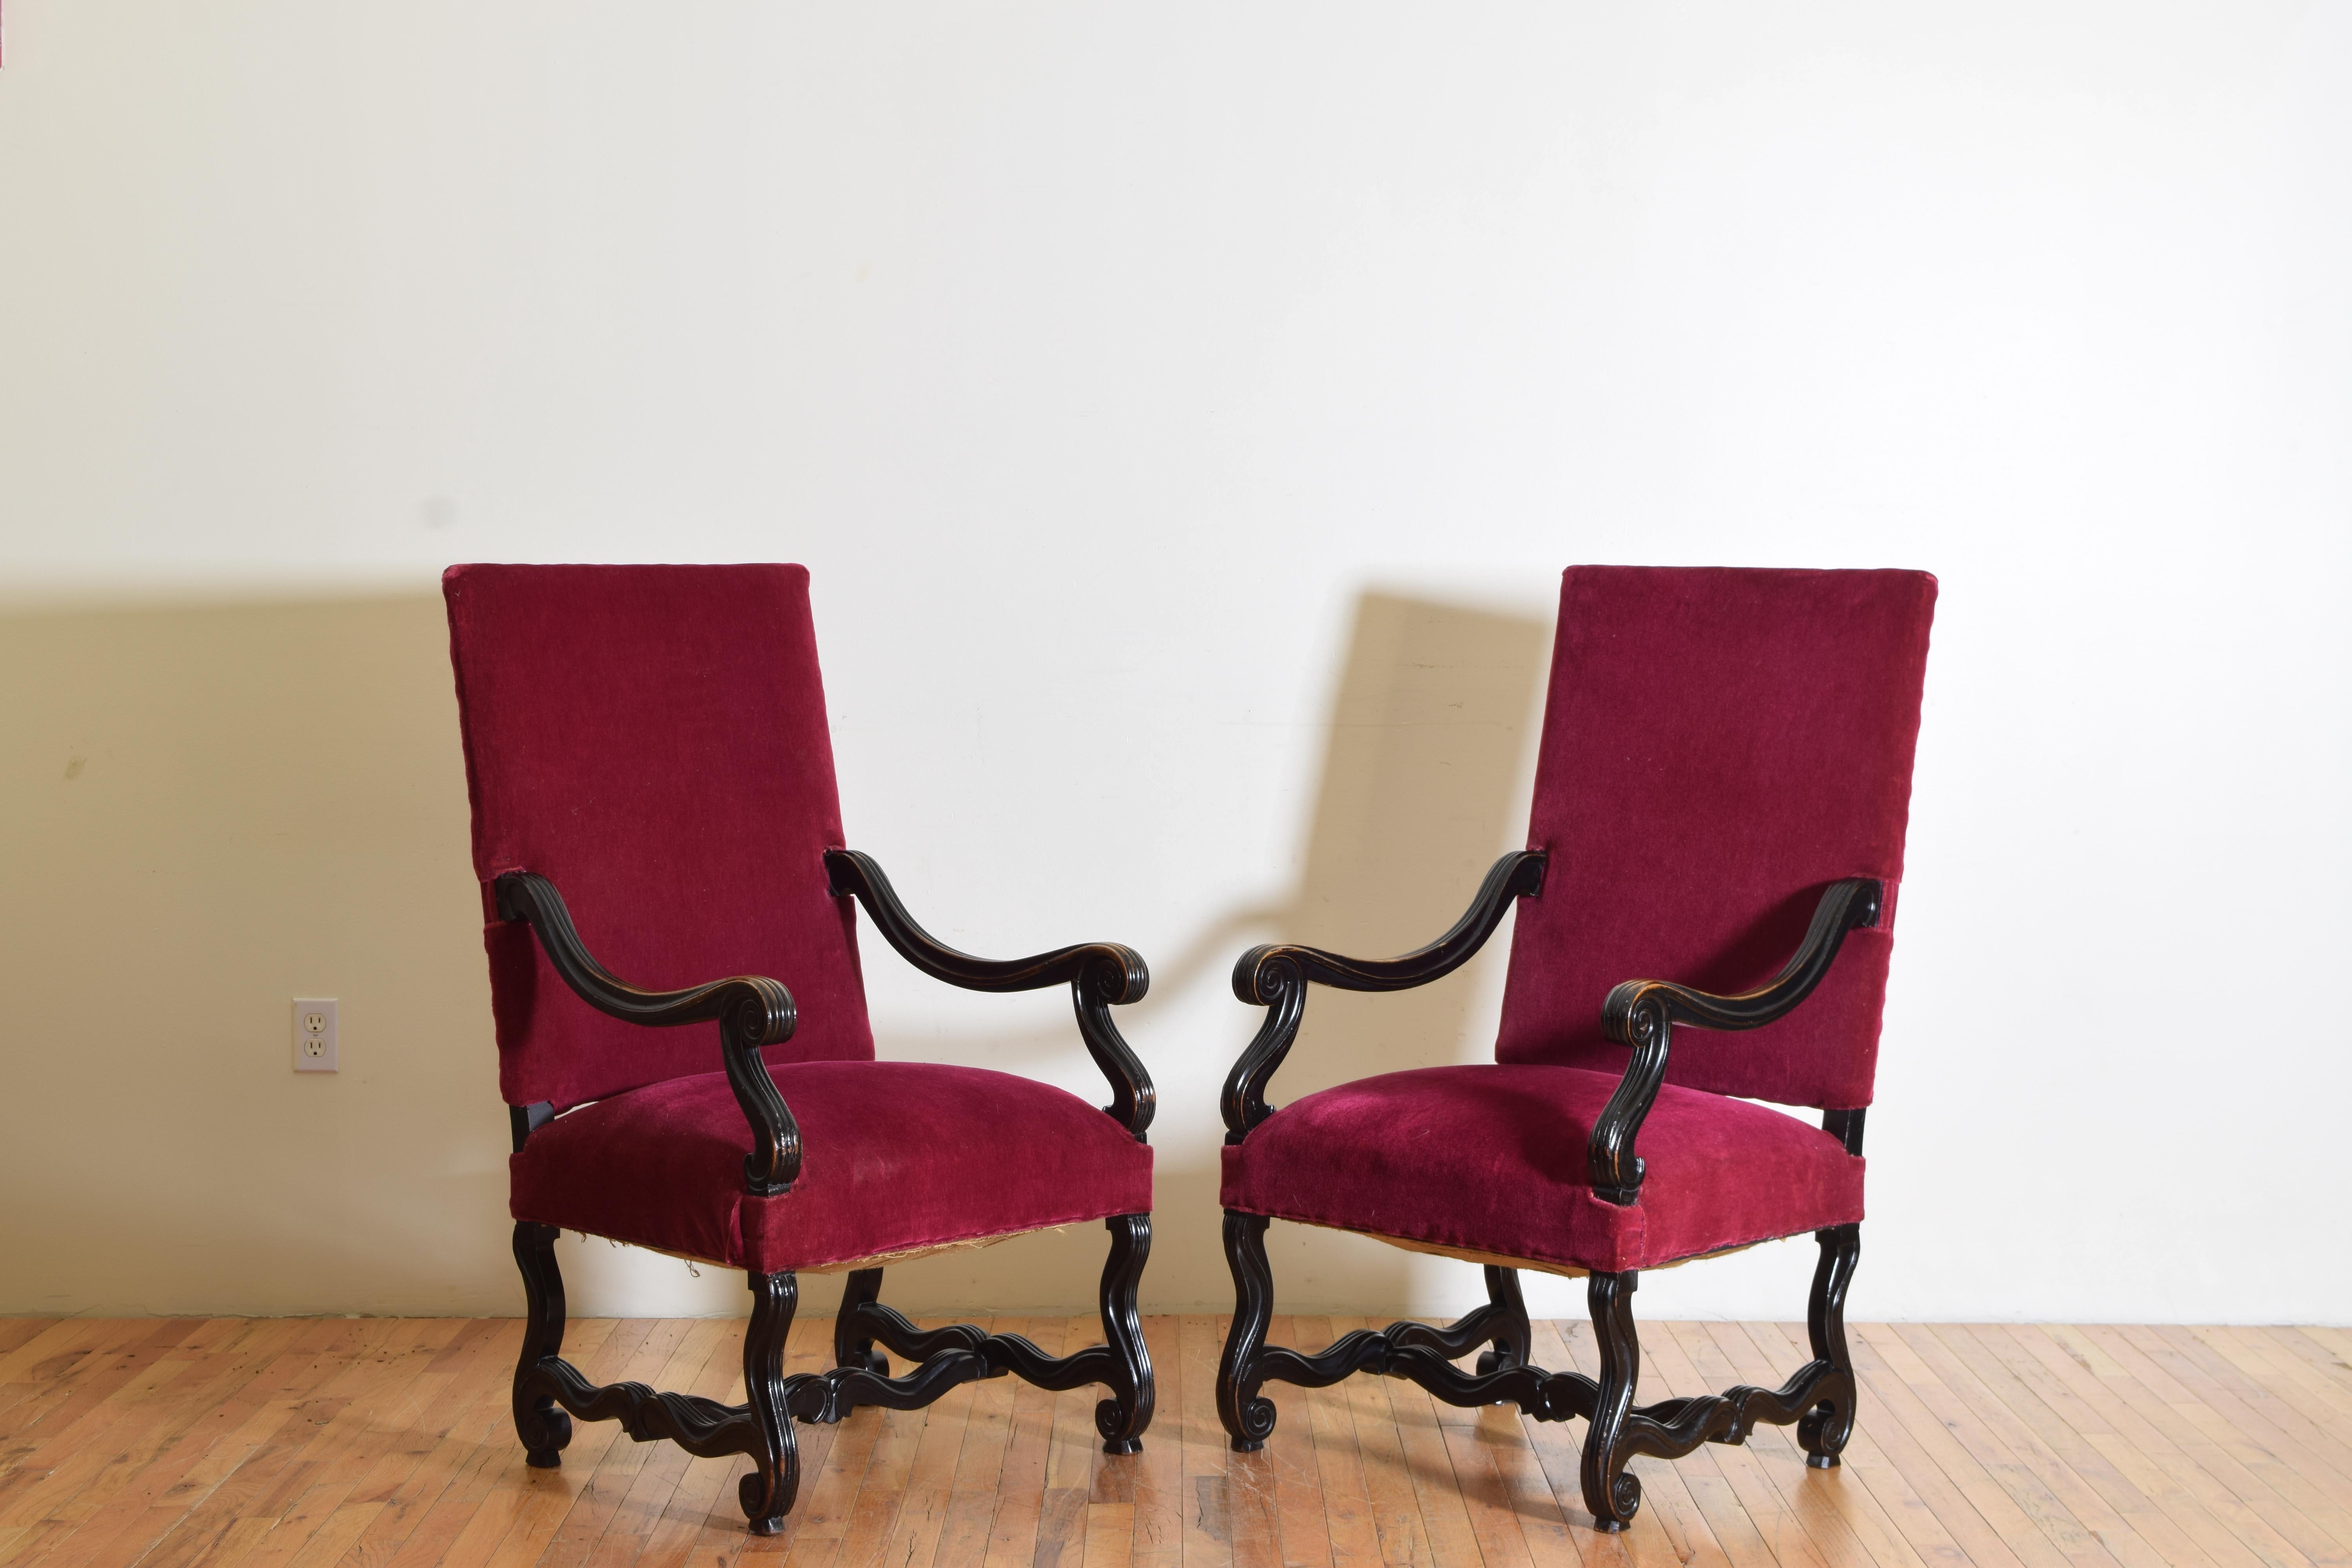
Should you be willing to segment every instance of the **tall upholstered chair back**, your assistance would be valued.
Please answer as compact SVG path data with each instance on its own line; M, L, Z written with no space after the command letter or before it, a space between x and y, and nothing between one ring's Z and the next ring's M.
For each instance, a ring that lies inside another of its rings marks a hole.
M715 1029L644 1030L589 1007L562 984L523 922L496 920L490 884L509 870L536 871L561 888L589 949L614 973L646 986L692 985L726 973L772 975L791 988L801 1021L790 1042L766 1049L771 1061L871 1059L873 1051L848 900L830 896L824 853L844 842L804 569L797 566L468 566L445 576L473 822L473 863L483 888L502 1096L512 1106L551 1100L558 1109L723 1066Z
M1518 906L1497 1056L1505 1063L1556 1063L1622 1072L1630 1053L1602 1037L1601 1001L1629 977L1667 979L1724 994L1759 986L1798 945L1824 885L1852 876L1884 879L1889 895L1877 929L1852 931L1833 970L1802 1008L1752 1033L1676 1032L1666 1079L1692 1088L1793 1105L1852 1110L1871 1101L1936 579L1919 572L1577 567L1565 574L1528 843L1549 853L1544 889Z

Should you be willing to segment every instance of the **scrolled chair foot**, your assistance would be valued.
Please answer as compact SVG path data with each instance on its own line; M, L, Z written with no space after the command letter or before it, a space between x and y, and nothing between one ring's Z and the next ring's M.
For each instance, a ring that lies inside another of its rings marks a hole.
M1618 1533L1626 1530L1639 1511L1642 1500L1642 1489L1638 1479L1630 1473L1621 1472L1610 1481L1608 1495L1611 1512L1595 1514L1594 1528L1601 1533Z
M525 1447L527 1464L533 1468L551 1469L561 1468L562 1450L568 1447L573 1434L572 1419L549 1395L527 1393L517 1400L526 1412L517 1419Z
M739 1485L739 1500L746 1516L748 1532L755 1536L772 1536L781 1532L789 1503L780 1506L775 1497L778 1489L773 1476L759 1469L741 1477Z
M1799 1445L1806 1453L1807 1468L1824 1471L1841 1467L1841 1452L1850 1436L1853 1423L1852 1383L1850 1373L1833 1399L1816 1405L1800 1418L1797 1428Z
M1150 1395L1148 1391L1140 1396L1124 1391L1119 1396L1097 1403L1095 1419L1104 1455L1117 1457L1130 1456L1142 1451L1141 1428L1150 1419Z

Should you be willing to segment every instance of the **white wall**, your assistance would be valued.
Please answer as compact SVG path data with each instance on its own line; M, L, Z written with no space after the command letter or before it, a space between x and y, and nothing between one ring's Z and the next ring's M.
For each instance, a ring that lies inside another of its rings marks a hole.
M1444 926L1524 805L1528 697L1559 568L1577 561L1925 566L1943 578L1854 1310L1871 1317L2352 1321L2345 1106L2347 530L2352 505L2352 14L2341 6L967 7L8 0L0 115L0 1310L515 1310L498 1191L502 1148L433 574L453 559L797 559L813 567L849 829L946 939L992 953L1106 935L1142 948L1159 979L1128 1026L1162 1086L1155 1304L1218 1300L1214 1086L1255 1022L1224 988L1231 954L1277 931L1410 945ZM986 999L931 988L877 949L869 965L885 1050L1091 1081L1058 996ZM1398 1057L1475 1058L1491 1037L1496 966L1414 1014L1318 1000L1277 1099ZM1435 1310L1470 1299L1475 1270L1284 1228L1286 1305ZM985 1307L1087 1303L1097 1245L1074 1237L907 1268L907 1300ZM1793 1314L1810 1263L1793 1245L1647 1280L1650 1313ZM574 1271L583 1310L733 1310L733 1286L596 1247ZM1477 798L1412 842L1412 729L1461 683ZM345 997L341 1078L287 1073L285 998L312 989ZM294 725L327 712L316 761L294 755Z

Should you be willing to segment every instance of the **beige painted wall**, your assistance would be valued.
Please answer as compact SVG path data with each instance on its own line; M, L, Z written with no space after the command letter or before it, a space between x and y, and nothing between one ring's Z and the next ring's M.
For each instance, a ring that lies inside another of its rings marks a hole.
M464 786L439 604L423 595L305 603L84 610L0 617L0 946L11 1010L0 1171L0 1310L128 1311L488 1311L510 1298L502 1248L503 1121L490 1072ZM341 998L341 1074L291 1072L289 998L315 993Z
M504 1216L505 1119L497 1098L463 781L439 599L418 596L20 613L0 619L0 731L13 742L0 795L0 988L16 998L0 1152L1 1310L131 1312L507 1312L517 1304ZM1240 947L1273 930L1360 952L1402 950L1436 934L1526 815L1527 771L1549 632L1543 621L1378 592L1360 598L1339 671L1301 879L1289 900L1236 910L1160 971L1162 990L1215 984ZM1319 994L1280 1094L1421 1062L1474 1037L1499 979L1500 947L1464 973L1382 1008L1342 994ZM912 1306L1076 1308L1089 1301L1102 1248L1092 1234L1043 1236L901 1268L891 1296ZM1222 1293L1212 1146L1183 1136L1181 1114L1163 1120L1155 1302L1197 1307ZM1286 1226L1276 1237L1297 1300L1404 1300L1431 1259ZM654 1279L676 1308L730 1313L744 1300L730 1277L684 1284L676 1260L567 1239L565 1260L580 1309L630 1306ZM341 1073L292 1072L289 1003L296 994L339 997ZM1131 1024L1137 1044L1181 1094L1213 1074L1170 1072L1170 1040ZM1018 1052L947 1052L1021 1070ZM962 1012L982 1030L995 999L973 996ZM884 1055L923 1054L885 1026ZM817 1279L805 1300L827 1307L838 1283ZM869 965L897 964L869 940Z

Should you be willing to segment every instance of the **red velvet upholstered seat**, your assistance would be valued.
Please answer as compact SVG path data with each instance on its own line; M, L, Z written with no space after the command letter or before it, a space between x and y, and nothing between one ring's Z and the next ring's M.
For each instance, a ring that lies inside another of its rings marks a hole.
M743 1116L723 1072L675 1078L576 1110L539 1129L511 1159L513 1215L761 1272L808 1270L1150 1208L1151 1152L1094 1105L1057 1088L1008 1073L919 1062L809 1062L773 1068L772 1077L799 1124L806 1152L791 1193L767 1198L744 1192L743 1162L751 1144Z
M1643 1126L1648 1175L1640 1205L1618 1205L1593 1195L1585 1142L1619 1076L1580 1068L1490 1064L1416 1069L1362 1079L1308 1095L1284 1108L1223 1154L1223 1202L1229 1209L1373 1234L1443 1250L1514 1259L1560 1271L1646 1268L1863 1218L1863 1162L1820 1128L1764 1106L1666 1084Z

